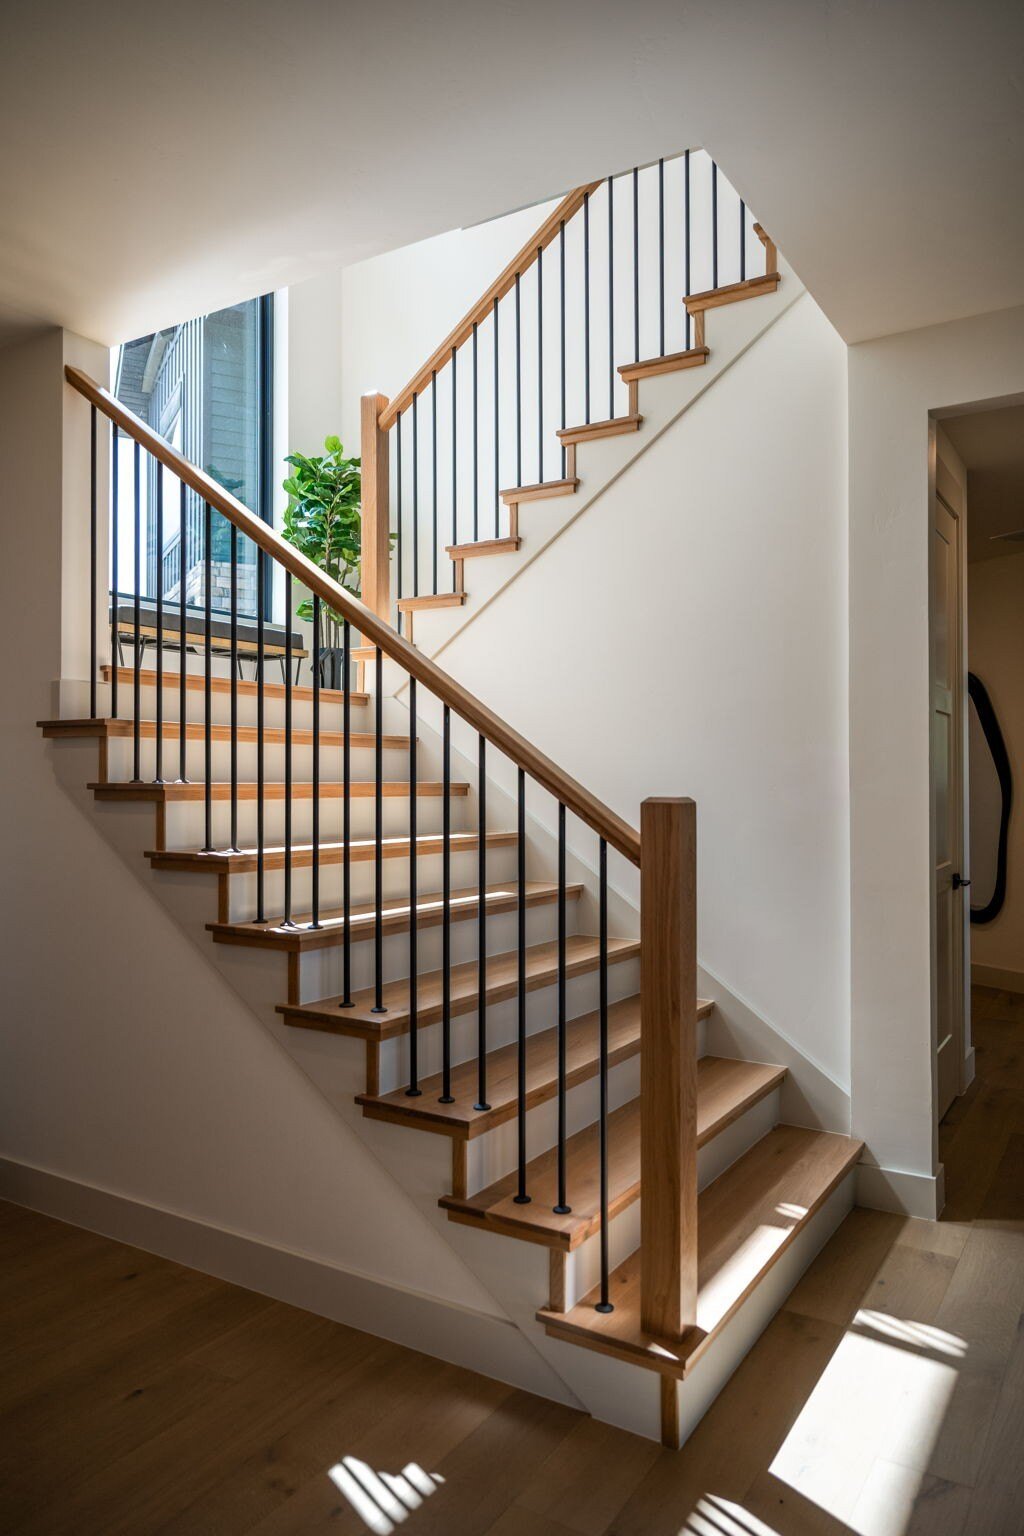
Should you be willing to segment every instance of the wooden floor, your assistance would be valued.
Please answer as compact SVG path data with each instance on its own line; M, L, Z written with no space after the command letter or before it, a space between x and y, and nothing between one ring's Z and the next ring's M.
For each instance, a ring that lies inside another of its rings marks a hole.
M9 1205L0 1207L0 1530L7 1536L156 1536L405 1531L413 1536L843 1536L1021 1536L1024 1520L1024 999L980 989L975 996L976 1081L941 1128L949 1205L938 1224L857 1209L825 1249L681 1453L673 1454L559 1406Z

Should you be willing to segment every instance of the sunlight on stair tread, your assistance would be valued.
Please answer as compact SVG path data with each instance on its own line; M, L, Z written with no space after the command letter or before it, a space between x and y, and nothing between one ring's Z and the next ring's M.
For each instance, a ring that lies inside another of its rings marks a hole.
M376 1472L366 1463L355 1457L347 1456L331 1468L327 1474L368 1528L378 1536L388 1536L445 1481L440 1474L428 1474L416 1463L410 1463L399 1473Z

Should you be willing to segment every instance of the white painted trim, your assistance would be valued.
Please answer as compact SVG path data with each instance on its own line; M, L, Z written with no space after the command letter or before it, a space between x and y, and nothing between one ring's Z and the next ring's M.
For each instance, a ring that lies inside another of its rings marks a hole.
M511 1319L493 1316L248 1236L8 1158L0 1158L0 1197L308 1311L574 1407L581 1406Z
M936 1175L927 1175L862 1163L856 1169L856 1203L864 1207L933 1220L937 1219L945 1203L944 1188L944 1168L940 1163Z
M975 985L982 985L1009 991L1024 996L1024 972L1010 969L976 964L971 964L971 982Z

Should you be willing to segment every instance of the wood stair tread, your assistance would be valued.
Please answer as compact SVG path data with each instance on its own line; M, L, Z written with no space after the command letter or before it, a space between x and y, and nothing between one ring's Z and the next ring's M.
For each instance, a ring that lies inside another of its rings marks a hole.
M596 1311L599 1286L565 1314L541 1308L536 1315L550 1336L591 1348L680 1380L858 1160L863 1144L846 1136L786 1125L776 1127L704 1190L698 1198L698 1245L699 1255L697 1323L680 1341L660 1339L645 1333L640 1324L640 1249L611 1272L609 1291L614 1310L604 1315Z
M402 613L409 613L427 610L463 606L467 595L463 592L455 592L403 598L398 600L397 607Z
M507 505L538 499L573 494L579 486L579 479L574 477L518 486L500 491L501 499Z
M207 925L216 942L275 949L285 952L337 946L344 941L344 917L340 907L321 911L321 927L309 928L309 915L295 916L293 928L278 923L234 922L212 922ZM519 888L515 882L487 885L484 903L489 914L516 911ZM407 897L383 901L383 928L384 935L408 932L410 903ZM479 888L473 887L451 891L451 922L464 921L477 916L479 908ZM438 926L443 920L442 893L433 892L417 897L417 929ZM373 903L352 904L352 942L373 938L375 932L375 908ZM526 881L525 886L526 903L529 908L554 903L559 895L556 882ZM576 899L583 893L581 883L566 886L566 899Z
M186 671L186 687L188 691L204 691L205 682L200 663L194 671ZM231 682L229 677L217 674L211 678L211 693L230 694ZM238 679L237 684L239 697L256 697L258 693L258 682L247 679ZM264 680L264 696L268 699L285 697L286 689L285 684ZM293 702L309 702L312 698L312 688L308 685L292 684ZM180 672L164 669L163 688L177 692L180 688ZM325 688L320 688L321 703L342 703L345 695L343 691ZM129 688L133 686L134 668L121 666L117 671L119 685ZM153 689L156 685L156 673L154 669L142 669L139 674L141 687ZM351 705L361 706L369 704L371 696L368 692L355 692L350 690L348 695ZM108 683L111 679L112 669L108 663L102 666L102 678ZM273 663L278 664L275 656Z
M517 552L521 545L521 538L515 536L470 542L446 546L446 552L452 560L459 560Z
M514 1041L488 1053L487 1089L490 1109L475 1111L478 1063L475 1058L452 1066L451 1077L453 1104L439 1103L443 1083L439 1072L421 1080L422 1097L410 1098L402 1087L384 1095L361 1094L356 1099L368 1117L470 1140L509 1120L517 1114L517 1045ZM530 1034L527 1043L527 1110L554 1097L557 1087L557 1028ZM599 1015L596 1010L568 1021L566 1036L567 1083L571 1087L597 1074L599 1057ZM633 996L611 1004L608 1011L608 1050L610 1067L637 1054L640 1042L640 998ZM710 1011L711 1004L702 1004L700 1008Z
M716 307L774 292L780 281L781 275L777 272L770 272L754 278L708 290L685 297L683 301L689 314L695 314Z
M281 1004L277 1009L289 1025L380 1040L405 1033L409 1028L408 978L385 983L382 995L387 1015L374 1015L375 990L370 987L353 995L352 1006L342 1011L340 995L301 1005ZM517 996L517 952L488 956L486 998L491 1005ZM476 1009L479 997L478 961L474 959L451 968L451 1010L453 1017ZM526 948L527 989L531 991L553 984L557 979L557 941L547 941ZM442 1015L442 970L419 974L417 989L417 1019L420 1027L438 1022ZM566 972L569 978L597 970L600 954L598 938L575 934L567 938ZM609 964L617 964L639 956L639 941L609 940Z
M255 847L248 846L236 851L219 849L208 852L201 849L149 850L145 854L155 868L170 870L196 870L230 875L253 872L257 869L258 853ZM404 835L382 838L383 858L408 858L410 854L410 839ZM360 838L349 841L351 862L366 862L375 858L376 838ZM443 852L443 837L439 834L420 834L415 841L418 858ZM341 864L345 847L339 840L319 843L320 865ZM480 846L477 832L450 833L451 853L475 851ZM275 843L264 848L264 864L267 871L283 868L285 861L283 845ZM313 844L296 842L292 847L292 867L308 867L312 862ZM489 832L485 837L488 848L514 846L518 839L515 831Z
M571 444L638 431L643 419L642 415L635 413L603 420L591 422L558 430L557 435L563 445Z
M158 804L199 802L205 799L206 786L204 781L154 783L150 782L108 781L87 784L98 800L154 802ZM356 799L373 798L375 791L374 780L351 780L350 795ZM385 781L382 785L383 798L399 798L409 796L408 781ZM443 797L444 785L439 781L418 781L417 798ZM342 781L320 781L319 794L320 799L341 799L344 788ZM268 781L264 785L264 798L269 801L286 799L284 782ZM210 784L212 801L230 800L232 787L229 781L217 781ZM258 783L246 780L238 783L237 792L240 802L257 799ZM291 798L299 800L312 798L312 782L296 781L291 785ZM468 794L469 786L464 782L454 782L449 786L451 795L460 797Z
M632 382L679 370L704 365L709 355L709 347L701 346L676 353L663 355L619 366L618 373L625 382Z
M513 1200L518 1186L517 1173L511 1173L468 1198L442 1197L439 1203L454 1221L571 1252L600 1228L599 1131L596 1121L568 1139L566 1145L566 1190L572 1213L558 1216L552 1209L557 1202L557 1148L550 1148L527 1164L527 1188L533 1197L530 1205L516 1205ZM781 1083L787 1071L782 1067L706 1055L698 1063L697 1144L703 1146ZM608 1119L609 1218L613 1218L640 1197L640 1101L637 1097L613 1112Z
M50 720L37 722L45 737L134 739L134 720L130 717ZM349 743L353 749L375 749L377 740L375 733L349 731ZM342 748L345 739L343 731L322 728L319 733L321 747ZM384 750L407 750L411 744L409 736L384 734L380 739ZM284 727L264 726L264 742L269 745L283 745L287 739ZM291 737L293 746L312 746L313 733L309 727L292 727ZM257 726L241 723L236 730L239 744L256 744L258 739ZM186 722L186 740L205 741L205 722ZM231 724L216 723L211 725L211 740L231 741ZM140 739L153 740L156 735L156 720L139 719ZM178 741L180 733L178 720L173 719L162 722L164 739Z

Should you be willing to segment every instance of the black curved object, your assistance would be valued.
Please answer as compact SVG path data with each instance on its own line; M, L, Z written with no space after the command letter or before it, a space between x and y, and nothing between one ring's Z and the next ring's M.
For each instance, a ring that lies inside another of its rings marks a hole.
M998 841L996 875L992 897L984 907L970 909L970 923L979 925L991 922L998 914L1004 904L1006 891L1008 832L1013 793L1011 765L999 723L986 688L976 675L968 672L968 695L974 706L993 761L1001 793L1001 808Z

